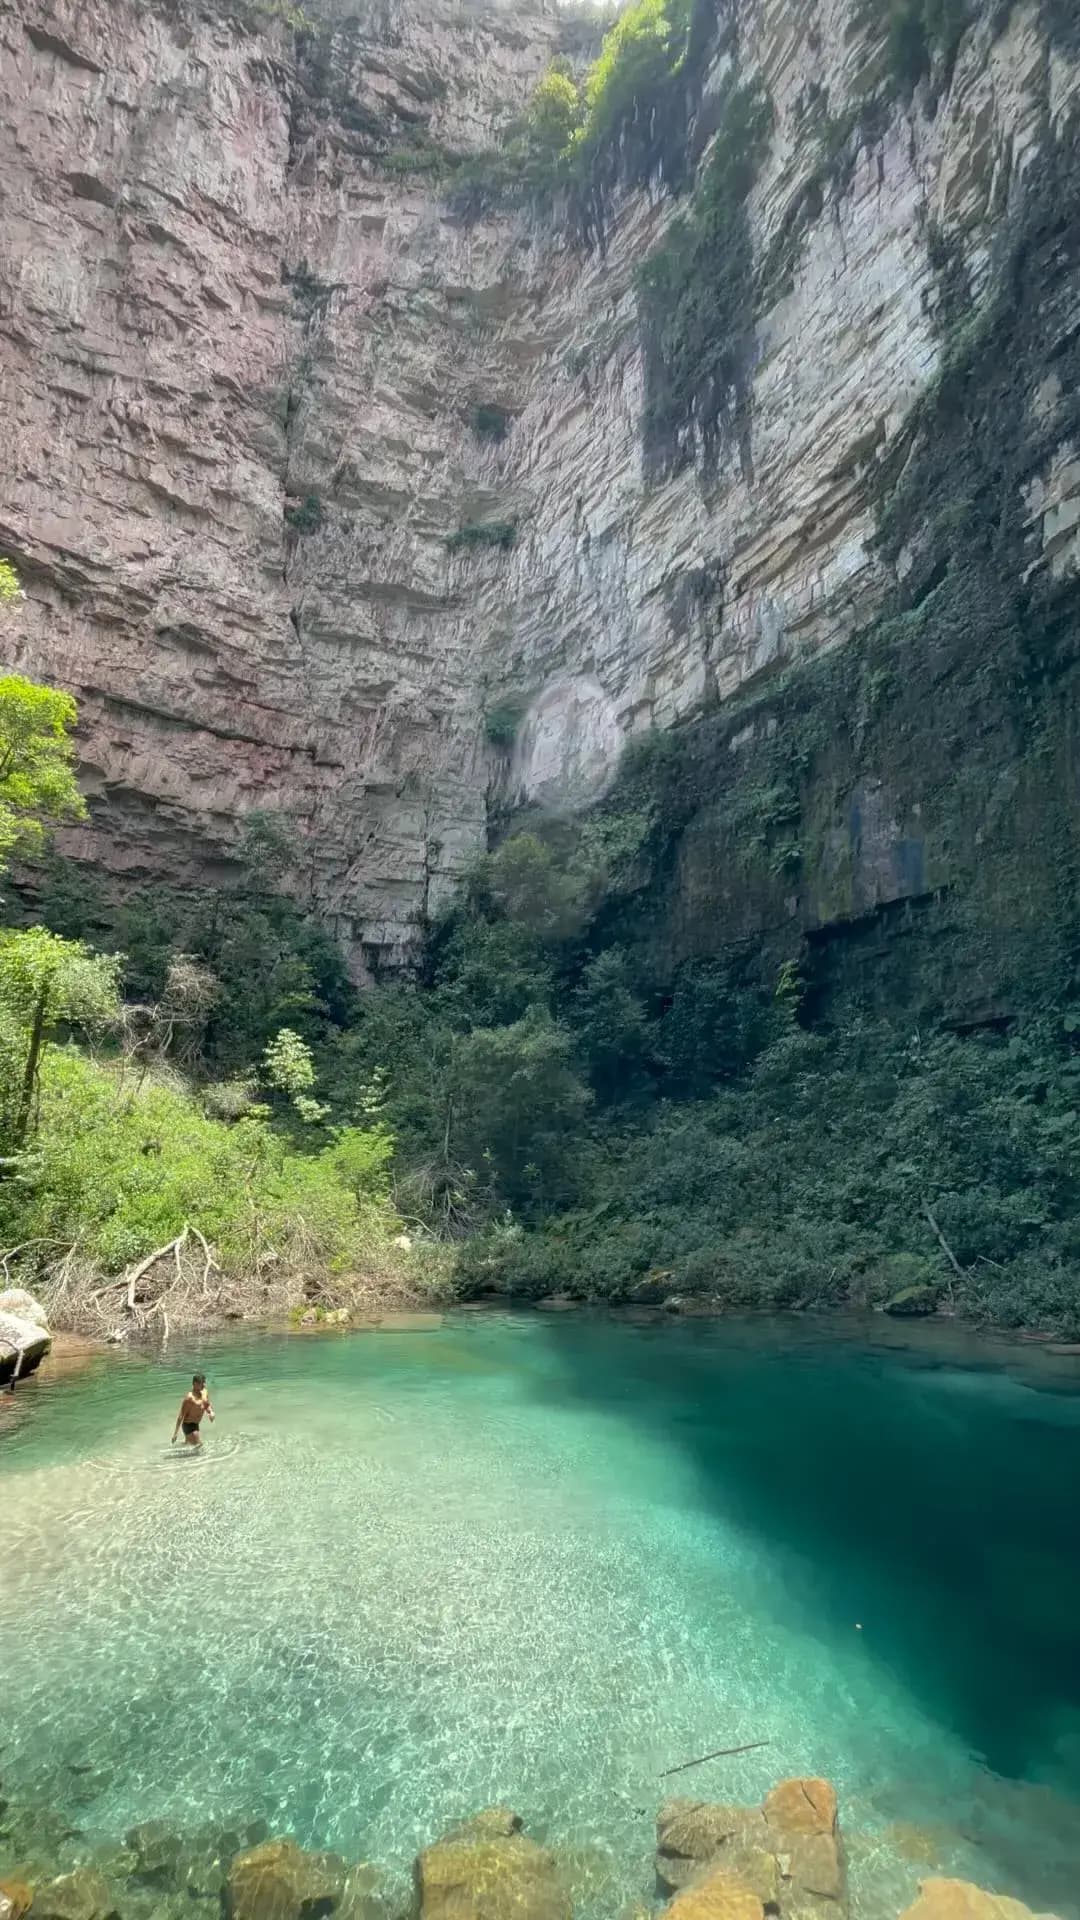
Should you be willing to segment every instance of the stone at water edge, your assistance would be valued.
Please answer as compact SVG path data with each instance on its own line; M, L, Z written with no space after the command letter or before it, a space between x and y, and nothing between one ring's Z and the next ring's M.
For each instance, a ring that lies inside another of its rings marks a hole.
M17 1368L19 1380L34 1371L51 1348L51 1337L47 1328L34 1321L11 1313L0 1311L0 1384L15 1377Z
M521 1822L514 1813L502 1808L488 1810L420 1852L413 1867L418 1920L570 1920L572 1904L558 1877L553 1857L521 1831Z
M125 1844L135 1856L135 1871L140 1879L157 1883L166 1883L176 1877L183 1848L181 1837L160 1820L149 1820L130 1829L125 1837Z
M770 1828L788 1838L795 1835L816 1834L835 1834L837 1826L838 1809L835 1789L824 1779L808 1777L783 1780L767 1794L763 1803L764 1818Z
M664 1888L673 1892L686 1886L710 1863L715 1862L744 1881L763 1901L776 1902L779 1883L779 1868L771 1847L762 1810L675 1798L662 1805L657 1820L656 1873Z
M0 1879L0 1920L24 1920L24 1916L29 1912L33 1899L33 1892L29 1885L18 1879Z
M716 1867L677 1894L663 1911L662 1920L765 1920L763 1903L748 1885L722 1867Z
M763 1810L771 1846L777 1856L781 1871L780 1908L785 1920L836 1920L846 1912L846 1875L838 1825L837 1795L829 1782L814 1777L784 1780L765 1797Z
M931 1877L920 1882L918 1898L900 1915L900 1920L1053 1920L1053 1916L1032 1916L1032 1910L1019 1900L1008 1896L994 1894L965 1881L946 1878Z
M112 1920L118 1912L118 1904L114 1891L101 1873L90 1867L81 1867L34 1889L32 1910L35 1920Z
M347 1882L344 1862L334 1855L308 1853L289 1837L269 1840L236 1857L229 1867L225 1891L225 1908L230 1920L314 1920L335 1910Z
M803 1893L819 1898L835 1901L843 1899L845 1891L844 1863L836 1834L819 1833L803 1836L795 1842L787 1859L785 1876L796 1895Z
M45 1309L30 1292L21 1288L0 1289L0 1314L7 1313L25 1321L29 1321L48 1331L48 1319Z
M936 1312L941 1299L941 1289L935 1285L922 1284L904 1288L883 1304L882 1312L895 1317L914 1317L927 1316Z
M656 1867L659 1883L668 1890L697 1890L707 1877L720 1870L785 1920L842 1920L846 1910L846 1876L838 1826L836 1793L828 1781L811 1778L782 1781L757 1809L677 1799L665 1803L658 1816Z

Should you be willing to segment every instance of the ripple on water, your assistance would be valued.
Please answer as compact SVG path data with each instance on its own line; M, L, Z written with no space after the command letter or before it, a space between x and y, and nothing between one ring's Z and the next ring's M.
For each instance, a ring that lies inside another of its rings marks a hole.
M198 1453L167 1445L177 1382L136 1366L67 1386L54 1438L32 1421L4 1493L12 1579L0 1627L0 1668L29 1643L35 1655L6 1733L5 1781L58 1797L104 1833L156 1815L184 1824L260 1815L302 1839L404 1870L415 1847L444 1825L493 1800L516 1803L532 1828L566 1850L585 1920L650 1891L651 1817L668 1789L754 1802L782 1772L825 1772L841 1791L854 1888L867 1915L894 1914L930 1867L962 1873L1048 1906L1080 1881L1077 1788L1066 1723L1040 1708L1030 1779L1001 1780L981 1762L946 1690L905 1661L902 1616L931 1608L933 1567L910 1557L911 1579L891 1599L874 1539L864 1557L806 1512L815 1481L795 1481L777 1429L835 1473L825 1419L862 1409L859 1444L902 1525L916 1419L926 1421L936 1460L919 1517L929 1531L968 1524L951 1501L950 1462L997 1458L987 1437L971 1453L952 1391L908 1392L899 1360L883 1385L903 1400L902 1445L885 1429L882 1368L850 1348L818 1365L804 1341L790 1370L777 1341L763 1354L612 1328L599 1348L587 1329L471 1321L426 1334L212 1351L206 1358L219 1418ZM661 1771L709 1748L763 1738L771 1745L662 1783ZM1030 1579L1066 1578L1062 1535L1024 1542ZM988 1395L1014 1446L1031 1445L1032 1398ZM197 1768L186 1765L193 1722L208 1730ZM999 1580L1020 1632L1026 1595ZM997 1629L993 1618L968 1615L968 1636ZM977 1423L984 1402L965 1388L962 1402ZM87 1774L63 1773L73 1754Z

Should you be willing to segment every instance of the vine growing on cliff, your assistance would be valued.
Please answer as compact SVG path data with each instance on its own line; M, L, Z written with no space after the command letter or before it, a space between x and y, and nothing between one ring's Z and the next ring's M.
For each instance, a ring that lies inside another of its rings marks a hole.
M637 284L646 366L646 400L643 427L648 474L657 479L700 456L707 472L713 470L725 439L737 446L744 475L750 471L748 411L754 306L754 269L747 201L771 132L772 108L761 86L729 86L720 125L702 179L690 203L639 270Z

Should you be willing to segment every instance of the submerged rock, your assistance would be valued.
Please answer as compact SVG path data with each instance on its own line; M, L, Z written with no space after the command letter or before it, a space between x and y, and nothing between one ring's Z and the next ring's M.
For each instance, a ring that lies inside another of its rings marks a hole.
M413 1866L419 1920L570 1920L570 1900L557 1875L554 1858L522 1832L519 1817L505 1808L487 1810L422 1851Z
M728 1871L741 1876L763 1901L776 1901L779 1871L775 1856L769 1852L764 1816L760 1810L677 1798L664 1803L658 1816L656 1870L662 1885L671 1892L686 1887L710 1861L722 1862Z
M183 1847L182 1838L162 1821L150 1820L131 1828L126 1835L126 1844L135 1857L135 1870L139 1878L154 1883L165 1883L176 1877Z
M765 1799L762 1809L781 1870L779 1904L784 1920L833 1920L846 1911L846 1877L838 1825L837 1795L829 1782L819 1778L795 1778L780 1783Z
M35 1920L111 1920L118 1911L116 1897L109 1883L99 1871L91 1867L82 1867L35 1888L32 1907Z
M1033 1920L1031 1909L1017 1899L991 1893L971 1883L954 1879L932 1877L921 1881L918 1897L905 1911L900 1920ZM1038 1920L1052 1920L1052 1916L1040 1916Z
M931 1315L937 1310L941 1296L941 1289L935 1285L921 1284L904 1288L885 1302L882 1310L893 1317L915 1317Z
M735 1875L717 1866L677 1894L663 1912L667 1920L764 1920L764 1905L755 1892Z
M271 1839L234 1858L227 1875L225 1904L230 1920L314 1920L333 1911L345 1888L346 1872L344 1864L336 1855L308 1853L290 1838Z
M657 1879L666 1891L696 1892L721 1873L729 1884L718 1882L714 1894L728 1896L733 1882L765 1908L787 1920L841 1920L846 1910L846 1877L838 1826L836 1793L826 1780L807 1778L779 1782L758 1809L677 1799L665 1803L657 1819Z
M386 1920L386 1910L378 1891L379 1876L375 1868L366 1864L358 1864L349 1868L342 1894L334 1910L334 1920Z
M523 1831L523 1822L520 1816L510 1808L499 1806L483 1810L442 1836L443 1840L456 1839L471 1836L492 1838L497 1837L509 1837Z
M767 1795L763 1803L763 1812L766 1823L772 1830L786 1837L809 1834L836 1834L838 1810L835 1790L829 1782L819 1778L793 1778L781 1782Z

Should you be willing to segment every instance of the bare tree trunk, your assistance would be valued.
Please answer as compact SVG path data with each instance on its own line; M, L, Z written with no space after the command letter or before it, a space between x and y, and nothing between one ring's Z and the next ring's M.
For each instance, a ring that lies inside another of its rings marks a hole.
M24 1144L29 1127L38 1075L48 1000L48 984L44 983L40 988L35 1008L14 1133L15 1144L20 1147Z

